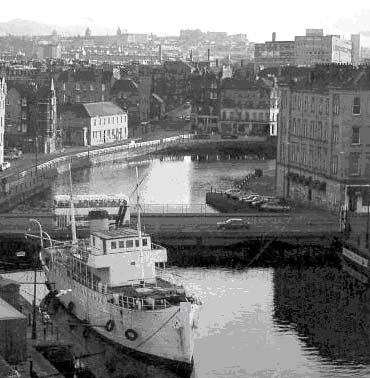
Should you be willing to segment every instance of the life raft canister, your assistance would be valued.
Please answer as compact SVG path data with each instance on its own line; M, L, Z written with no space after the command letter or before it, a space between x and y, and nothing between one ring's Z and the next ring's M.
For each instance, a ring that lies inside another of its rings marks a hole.
M105 327L108 332L110 332L114 329L115 323L113 319L110 319L106 324L106 326Z
M132 329L128 329L125 331L125 335L128 340L133 341L137 339L138 335L136 331Z

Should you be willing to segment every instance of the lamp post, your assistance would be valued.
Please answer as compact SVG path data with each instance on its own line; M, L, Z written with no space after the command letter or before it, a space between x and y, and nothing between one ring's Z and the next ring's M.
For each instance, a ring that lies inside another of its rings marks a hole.
M36 258L35 256L34 267L34 281L33 310L32 332L32 339L36 339L37 338L36 327L36 295L37 275L37 269ZM28 220L35 223L39 226L40 234L40 244L41 250L43 247L43 235L42 226L38 220L31 218Z
M367 194L366 192L367 200L367 214L366 231L366 247L368 250L369 246L369 219L370 211L369 192L370 186L368 183L367 188Z

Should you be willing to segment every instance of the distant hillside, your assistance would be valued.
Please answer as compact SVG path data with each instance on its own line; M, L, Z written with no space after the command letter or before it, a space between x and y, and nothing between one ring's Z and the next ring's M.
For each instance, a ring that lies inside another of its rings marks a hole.
M92 35L98 35L115 34L117 28L112 28L104 27L96 25L73 25L64 27L50 24L45 24L30 20L14 19L6 22L0 23L0 35L5 35L9 34L16 35L50 35L54 29L61 35L84 35L86 28L89 27L92 31Z

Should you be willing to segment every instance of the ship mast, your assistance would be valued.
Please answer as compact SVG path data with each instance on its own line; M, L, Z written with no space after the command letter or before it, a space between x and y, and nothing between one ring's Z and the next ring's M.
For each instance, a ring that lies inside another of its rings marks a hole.
M140 211L141 211L140 203L139 182L138 169L136 166L136 173L137 183L136 185L137 201L136 205L137 209L137 229L139 241L140 254L141 270L141 280L144 287L145 287L144 275L143 254L142 242L141 221L141 215Z
M71 218L71 225L72 239L72 243L74 246L77 242L76 228L75 217L74 207L73 200L72 184L71 167L71 161L69 164L69 174L70 194L70 198Z

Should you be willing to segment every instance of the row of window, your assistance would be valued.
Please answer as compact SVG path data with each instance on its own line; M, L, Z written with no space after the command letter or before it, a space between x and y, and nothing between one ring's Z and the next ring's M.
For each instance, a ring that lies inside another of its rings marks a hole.
M222 111L222 120L234 120L247 121L251 120L268 121L270 120L270 113L268 112L255 112L251 113L245 112L246 113L240 112L236 113L238 112L229 111L231 112L226 111ZM275 121L276 119L276 115L274 112L272 115L273 119L271 120Z
M127 240L111 241L111 248L112 250L126 248L133 248L135 244L135 247L139 247L139 240L137 239L134 240ZM145 247L148 245L148 239L146 238L142 238L142 246Z
M127 131L126 127L125 129L119 128L121 129L111 129L100 131L93 131L92 135L93 137L93 139L99 139L101 140L106 138L108 139L112 138L121 139L127 137Z
M314 96L310 97L307 95L302 95L294 94L292 97L292 102L291 106L292 110L301 110L304 112L318 113L320 115L329 115L329 98L317 98ZM361 100L359 96L354 96L352 104L352 115L361 115ZM340 111L340 96L335 94L333 97L333 115L339 115ZM288 108L288 102L287 91L282 91L281 109Z
M86 86L80 84L81 83L77 83L79 82L75 83L75 90L87 90L94 91L95 89L95 88L94 84L86 84ZM105 91L106 87L104 83L102 83L101 86L101 90L104 91ZM66 83L63 83L62 87L63 91L66 91Z
M96 126L99 122L99 125L103 125L113 123L111 124L126 122L126 120L127 116L125 115L121 116L115 116L100 118L100 116L97 123L97 118L94 118L93 121L94 126Z

